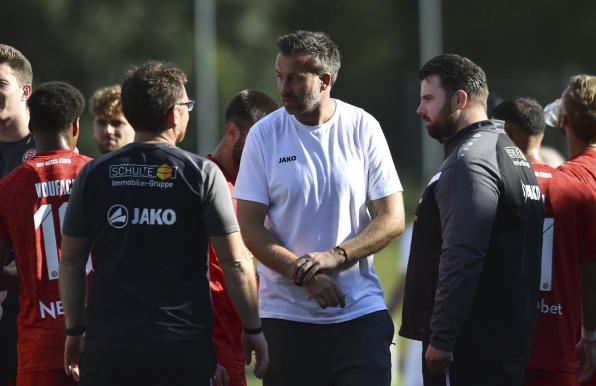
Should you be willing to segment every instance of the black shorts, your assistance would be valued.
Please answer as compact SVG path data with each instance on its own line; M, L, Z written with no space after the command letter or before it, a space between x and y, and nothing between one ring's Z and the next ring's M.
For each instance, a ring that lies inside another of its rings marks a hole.
M522 386L524 375L524 362L507 362L499 361L485 357L470 358L458 353L454 353L454 362L450 365L448 374L437 374L430 371L425 362L425 353L429 343L423 342L422 361L424 386Z
M270 365L263 381L263 386L389 386L391 382L391 361L390 348L394 333L393 321L387 311L382 310L346 322L330 324L319 324L303 323L277 319L263 319L263 327L269 348Z
M17 361L17 317L18 311L17 290L11 290L8 297L2 305L3 309L3 314L0 320L0 386L4 386L16 383Z
M81 379L78 386L128 386L132 385L155 386L210 386L215 371L216 363L215 354L212 347L163 352L157 351L134 351L100 348L86 345L81 360Z

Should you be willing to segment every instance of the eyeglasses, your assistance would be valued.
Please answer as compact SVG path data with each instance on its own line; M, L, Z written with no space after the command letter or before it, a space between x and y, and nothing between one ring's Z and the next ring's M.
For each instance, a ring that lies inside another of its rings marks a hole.
M175 104L178 105L185 105L188 109L189 112L192 111L196 103L197 102L193 100L189 100L186 102L179 102Z

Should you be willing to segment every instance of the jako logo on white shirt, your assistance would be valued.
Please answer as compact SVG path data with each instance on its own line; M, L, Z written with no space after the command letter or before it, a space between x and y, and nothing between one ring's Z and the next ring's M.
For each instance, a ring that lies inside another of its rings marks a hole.
M176 213L173 209L155 208L133 208L132 213L132 219L129 218L129 213L127 208L119 203L109 208L107 216L109 224L116 229L124 228L128 223L130 219L130 225L173 225L176 221Z
M282 163L296 161L297 157L295 155L291 155L291 156L284 157L280 157L278 163Z
M528 199L537 201L541 199L541 192L539 186L535 185L527 185L522 182L521 181L523 196L526 201L528 200Z

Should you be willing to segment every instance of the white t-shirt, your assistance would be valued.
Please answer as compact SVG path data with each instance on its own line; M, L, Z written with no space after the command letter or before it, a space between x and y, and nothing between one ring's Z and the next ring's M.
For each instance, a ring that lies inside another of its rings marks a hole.
M336 99L336 109L331 119L320 126L305 126L281 108L257 122L250 130L243 152L234 193L234 198L266 204L268 208L265 226L280 239L284 247L299 256L309 252L325 251L357 235L371 222L366 203L401 191L402 187L385 138L378 122L363 110ZM284 276L259 263L258 270L260 276L259 299L261 317L282 319L310 323L335 323L350 320L385 308L382 288L373 267L373 255L353 263L350 267L337 268L330 274L338 283L346 298L346 308L335 307L324 309L301 287L297 286Z

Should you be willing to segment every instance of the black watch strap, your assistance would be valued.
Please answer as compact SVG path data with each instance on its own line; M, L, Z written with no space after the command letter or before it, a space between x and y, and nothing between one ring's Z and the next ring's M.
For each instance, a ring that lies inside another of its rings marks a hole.
M70 336L78 336L83 335L86 329L85 326L72 326L74 327L66 328L65 329L65 335Z

